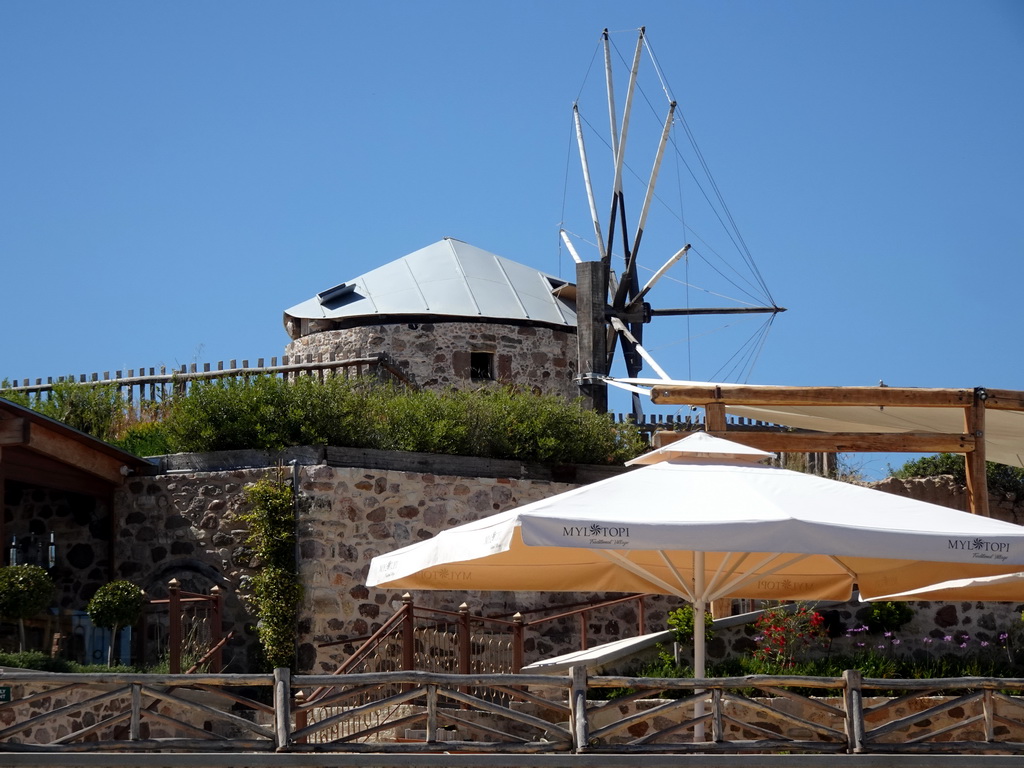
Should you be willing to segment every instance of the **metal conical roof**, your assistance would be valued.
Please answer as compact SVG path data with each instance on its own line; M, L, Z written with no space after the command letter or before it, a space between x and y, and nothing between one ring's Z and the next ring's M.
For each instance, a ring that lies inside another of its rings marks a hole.
M285 311L285 324L291 319L333 320L348 326L391 318L431 316L509 322L526 322L574 328L576 319L574 302L556 297L553 292L568 282L452 238L447 238L331 288Z

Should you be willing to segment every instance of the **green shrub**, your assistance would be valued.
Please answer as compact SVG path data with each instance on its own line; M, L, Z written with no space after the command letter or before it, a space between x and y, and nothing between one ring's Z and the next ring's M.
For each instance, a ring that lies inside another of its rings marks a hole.
M41 567L34 565L14 565L0 568L0 618L17 621L19 626L19 649L25 652L25 640L24 620L33 617L49 607L54 597L55 585L46 571Z
M34 402L20 393L10 393L14 400L139 455L247 449L278 450L294 445L323 445L473 456L555 464L619 464L648 448L640 432L630 424L616 424L610 416L585 409L581 401L567 402L563 398L497 387L471 391L411 391L367 379L303 376L290 380L265 375L198 382L166 404L132 407L109 385L59 383L48 400Z
M694 609L690 603L677 609L670 611L667 618L667 624L673 631L676 642L685 645L692 645L694 638ZM712 640L714 634L713 623L713 615L709 612L705 612L705 642Z
M110 629L110 643L108 651L108 666L112 666L116 638L121 627L134 625L140 618L146 603L145 594L140 587L127 580L118 580L101 586L95 593L87 605L86 612L95 626Z
M113 441L117 445L124 450L137 456L155 456L168 454L173 452L173 445L166 425L161 422L141 422L128 427L121 437Z
M105 441L111 441L116 436L117 430L124 417L124 406L120 393L114 385L96 384L82 384L69 380L54 384L48 398L33 403L31 407L48 417Z

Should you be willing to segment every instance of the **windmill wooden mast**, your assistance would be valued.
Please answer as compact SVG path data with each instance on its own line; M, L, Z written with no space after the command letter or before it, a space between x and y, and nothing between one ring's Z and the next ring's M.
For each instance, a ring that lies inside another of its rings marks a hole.
M630 120L642 53L645 45L645 28L640 28L631 67L620 128L616 110L609 35L607 28L602 35L612 154L615 161L607 236L603 233L588 162L578 104L572 106L582 172L600 260L587 262L581 259L563 229L561 235L577 266L577 311L580 383L582 391L595 410L606 412L608 407L607 385L604 380L610 373L617 342L622 354L628 377L637 377L646 361L660 378L671 379L643 347L643 327L657 316L712 315L751 313L777 313L786 310L777 306L724 308L654 308L644 300L651 289L692 246L685 244L664 263L643 287L639 284L637 259L661 164L669 140L677 104L671 99L633 237L628 225L622 179ZM611 259L617 233L625 263L620 279L611 268ZM639 421L642 417L640 395L633 394L633 415Z

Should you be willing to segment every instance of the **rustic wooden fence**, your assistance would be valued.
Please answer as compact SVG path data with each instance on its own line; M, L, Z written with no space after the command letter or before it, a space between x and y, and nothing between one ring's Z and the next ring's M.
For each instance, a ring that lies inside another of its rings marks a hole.
M582 666L562 675L465 675L402 671L343 675L292 675L284 668L271 675L226 675L58 674L5 671L0 683L12 690L11 700L0 705L0 764L14 764L12 753L142 752L299 753L476 754L486 766L485 755L573 754L594 756L678 754L985 755L1024 755L1024 679L965 678L929 680L864 679L854 670L834 678L756 676L736 678L686 679L588 675ZM507 706L467 691L498 688L508 697ZM335 710L331 717L314 720L312 711L327 705ZM330 696L310 703L310 692L329 688ZM363 695L368 688L385 692L369 702ZM611 764L597 760L580 765Z
M267 375L286 378L305 375L323 377L330 374L339 374L348 377L370 376L407 385L414 384L404 372L382 354L358 358L337 359L331 354L326 356L322 355L286 356L270 358L269 365L260 357L252 367L248 360L211 363L182 364L179 368L156 367L111 371L46 378L5 380L2 391L25 394L34 399L44 399L50 396L56 384L67 382L90 385L106 385L115 388L127 403L160 402L187 391L193 382L232 378L240 378Z

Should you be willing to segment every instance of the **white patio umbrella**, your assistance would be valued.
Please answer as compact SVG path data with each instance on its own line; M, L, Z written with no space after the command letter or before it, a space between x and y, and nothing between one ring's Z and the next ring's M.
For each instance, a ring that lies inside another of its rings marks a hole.
M855 583L865 598L915 589L949 578L990 576L1024 570L1024 527L854 485L755 463L770 455L739 444L698 433L634 461L638 469L441 532L433 538L373 558L366 584L410 589L651 592L675 595L694 604L695 677L705 675L703 616L706 606L715 599L734 597L780 600L849 600Z
M878 596L869 598L874 601L975 600L995 602L1024 602L1024 572L1016 572L1001 575L954 579L941 582L927 586L898 593Z

